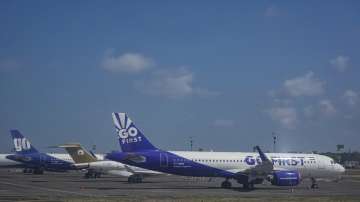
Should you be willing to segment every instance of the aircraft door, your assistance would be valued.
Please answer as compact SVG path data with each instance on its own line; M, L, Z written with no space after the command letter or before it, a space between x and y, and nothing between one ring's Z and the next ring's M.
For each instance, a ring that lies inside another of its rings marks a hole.
M160 153L160 167L168 167L168 155L165 153Z

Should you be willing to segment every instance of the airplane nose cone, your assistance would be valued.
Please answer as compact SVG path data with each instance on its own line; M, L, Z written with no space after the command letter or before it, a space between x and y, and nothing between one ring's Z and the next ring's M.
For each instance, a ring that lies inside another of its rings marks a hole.
M345 168L341 165L340 166L340 172L343 173L345 172Z
M340 173L344 173L345 171L345 169L342 165L338 164L337 165L337 171Z

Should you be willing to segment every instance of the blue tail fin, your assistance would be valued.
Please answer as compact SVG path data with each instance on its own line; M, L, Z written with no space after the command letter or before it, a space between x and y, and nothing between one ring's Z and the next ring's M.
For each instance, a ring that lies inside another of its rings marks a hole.
M120 146L123 152L134 152L148 150L157 150L157 148L152 145L143 134L134 124L131 120L127 115L126 113L112 113L113 122L116 129L116 131L118 135Z
M11 135L13 140L15 152L18 154L25 154L32 153L36 153L38 152L24 136L17 130L10 130Z

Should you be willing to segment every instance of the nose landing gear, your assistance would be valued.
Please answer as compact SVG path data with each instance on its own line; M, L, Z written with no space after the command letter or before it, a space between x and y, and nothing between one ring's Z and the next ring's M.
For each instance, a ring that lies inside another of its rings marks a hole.
M227 179L221 183L221 188L230 189L232 186L231 181L230 183L229 179Z
M131 183L142 183L142 176L140 175L130 175L132 176L128 177L128 182Z
M252 183L244 183L243 185L243 189L248 190L253 190L254 188L254 184Z
M318 189L319 187L317 183L315 178L312 177L311 180L312 185L311 183L311 189Z

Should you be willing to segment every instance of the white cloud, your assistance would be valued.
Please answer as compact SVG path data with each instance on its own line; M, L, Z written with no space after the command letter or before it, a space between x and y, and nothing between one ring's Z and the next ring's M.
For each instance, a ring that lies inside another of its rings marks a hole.
M295 128L296 125L298 121L297 112L295 108L291 107L276 107L269 110L269 114L272 119L277 122L283 127L286 128L291 129Z
M233 127L235 123L235 121L234 120L222 119L217 119L219 120L215 120L213 124L214 126L219 127Z
M126 53L122 55L116 56L112 53L114 52L110 50L111 51L107 51L103 60L101 63L102 68L114 72L119 72L136 73L140 72L149 68L154 64L153 60L142 55L143 54L135 53Z
M354 106L358 103L359 99L359 93L356 92L352 90L346 90L343 96L346 102L349 106Z
M330 100L324 99L325 100L321 100L319 103L320 110L323 114L327 116L331 116L335 114L336 112L336 110L334 106Z
M348 56L338 56L335 58L330 60L330 64L334 66L339 72L343 72L348 68L350 59Z
M285 91L290 95L295 97L302 96L314 96L321 95L324 91L324 85L325 83L314 77L314 73L311 71L309 72L303 76L298 77L291 79L285 81L284 84Z
M279 15L280 14L279 10L277 6L272 5L272 6L267 7L264 14L266 17L274 17Z
M153 74L152 78L148 80L144 81L139 81L135 83L135 87L139 90L147 94L153 95L162 96L173 98L183 97L191 95L202 95L206 96L211 95L216 95L217 93L209 91L209 90L196 87L193 86L194 77L193 73L182 68L181 69L173 72L167 71L159 71Z

